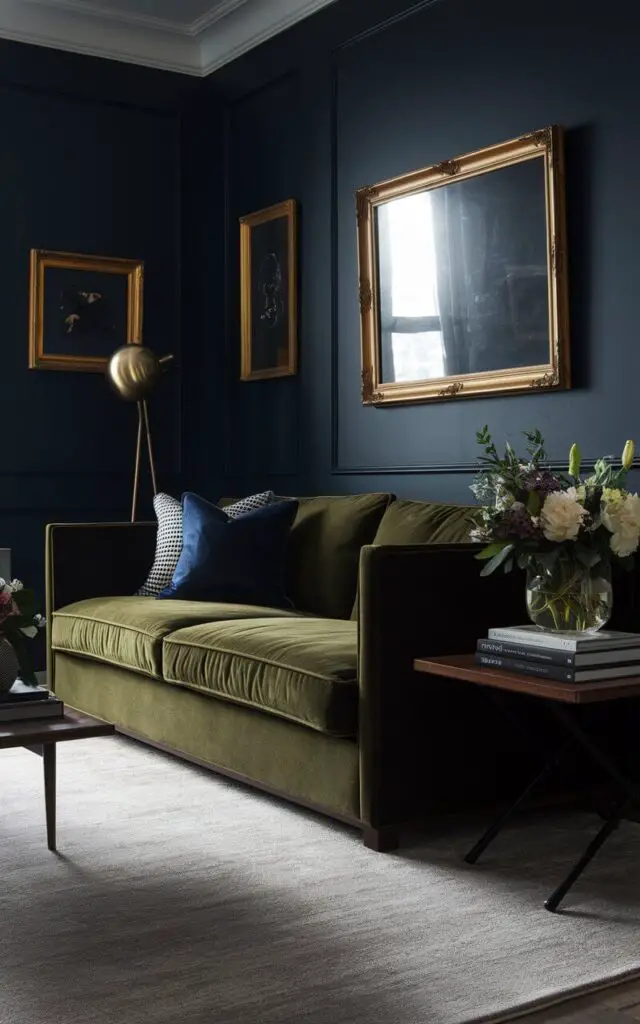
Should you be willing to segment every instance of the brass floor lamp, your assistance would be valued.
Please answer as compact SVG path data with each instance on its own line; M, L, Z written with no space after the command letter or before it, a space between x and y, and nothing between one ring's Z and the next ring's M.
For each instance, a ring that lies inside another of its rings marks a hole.
M173 355L167 355L160 358L148 348L137 344L129 344L115 351L108 363L107 377L113 387L123 400L137 403L138 421L131 514L131 521L135 523L139 489L143 439L143 433L146 439L149 467L154 497L157 493L157 481L148 412L147 399L156 387L164 371L173 359Z

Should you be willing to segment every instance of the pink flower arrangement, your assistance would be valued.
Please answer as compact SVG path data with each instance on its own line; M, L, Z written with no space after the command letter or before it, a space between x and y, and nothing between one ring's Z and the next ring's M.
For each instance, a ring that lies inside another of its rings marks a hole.
M9 581L0 578L0 639L4 639L14 647L20 667L20 676L22 681L31 685L36 685L36 679L24 639L33 639L46 624L44 617L35 613L35 599L32 591L25 589L21 581L16 579Z

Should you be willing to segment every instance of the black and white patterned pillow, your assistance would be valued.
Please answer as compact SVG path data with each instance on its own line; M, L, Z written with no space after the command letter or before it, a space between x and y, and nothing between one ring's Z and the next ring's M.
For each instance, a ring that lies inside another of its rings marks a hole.
M183 518L182 505L180 501L165 493L157 493L154 498L153 504L158 522L158 530L154 562L146 581L136 592L137 596L156 596L170 584L182 550L183 542ZM272 490L250 496L224 508L225 513L231 518L236 518L254 510L270 505L278 499Z
M170 583L182 549L183 517L181 501L165 493L157 493L154 498L153 503L158 523L156 549L153 565L145 582L136 593L140 596L155 596Z

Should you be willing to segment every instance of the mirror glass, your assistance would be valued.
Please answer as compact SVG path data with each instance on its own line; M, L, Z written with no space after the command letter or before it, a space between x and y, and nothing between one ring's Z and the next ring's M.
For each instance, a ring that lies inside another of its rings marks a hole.
M376 207L381 382L403 382L537 365L548 361L549 335L544 160L535 159L461 181L391 200Z
M357 191L364 403L373 404L569 386L567 283L565 269L562 139L561 129L553 127Z

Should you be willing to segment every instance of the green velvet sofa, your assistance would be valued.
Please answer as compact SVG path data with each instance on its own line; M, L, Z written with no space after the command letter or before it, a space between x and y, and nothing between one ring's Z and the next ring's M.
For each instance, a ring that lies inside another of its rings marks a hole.
M474 693L461 706L458 687L414 674L411 663L417 655L469 651L490 625L513 623L524 617L522 579L499 576L481 580L467 539L474 508L397 500L388 493L302 498L290 538L288 588L294 611L132 596L145 578L155 552L155 523L54 524L46 532L49 684L68 705L113 722L118 731L358 827L371 849L394 848L399 825L417 814L471 802L482 788L485 798L495 766L486 756L488 734L478 729L480 706ZM483 773L466 768L476 745L484 748Z

